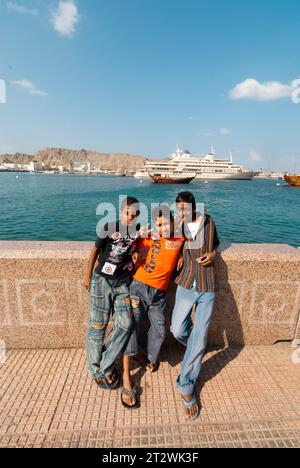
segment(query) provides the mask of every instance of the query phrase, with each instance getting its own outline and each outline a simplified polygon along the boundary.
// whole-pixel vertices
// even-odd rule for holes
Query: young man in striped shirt
[[[186,347],[185,355],[183,360],[181,372],[177,379],[177,386],[181,394],[189,419],[195,420],[199,414],[199,406],[194,392],[196,383],[200,373],[202,362],[207,344],[208,331],[211,321],[215,297],[215,273],[214,264],[219,243],[216,227],[211,217],[206,214],[196,214],[196,200],[191,192],[183,192],[178,195],[176,202],[182,224],[185,228],[186,241],[183,254],[182,269],[176,280],[178,286],[172,320],[171,331],[176,339]],[[191,315],[194,305],[196,309],[196,317],[193,327],[191,323]]]

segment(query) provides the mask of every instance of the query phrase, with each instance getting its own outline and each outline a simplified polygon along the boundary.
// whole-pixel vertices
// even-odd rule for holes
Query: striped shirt
[[[183,268],[175,280],[177,284],[186,289],[192,289],[195,283],[197,291],[202,292],[216,292],[215,277],[215,269],[214,265],[207,267],[202,266],[196,261],[206,253],[210,253],[216,250],[220,243],[214,221],[209,215],[205,215],[204,221],[200,227],[194,241],[191,234],[187,234],[183,254],[184,259]]]

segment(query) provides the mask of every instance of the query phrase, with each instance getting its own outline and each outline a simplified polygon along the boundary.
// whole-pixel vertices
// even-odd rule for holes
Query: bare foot
[[[146,369],[149,373],[153,373],[157,372],[158,368],[159,368],[159,364],[157,362],[156,364],[149,362],[146,367]]]
[[[110,385],[112,385],[117,381],[117,377],[116,373],[113,373],[111,376],[107,375],[105,377],[106,382]],[[97,378],[96,381],[100,384],[104,383],[103,382],[103,379],[101,378]]]
[[[152,373],[156,373],[159,368],[159,363],[153,364],[155,363],[151,363],[145,355],[144,353],[140,352],[133,358],[141,367],[142,367],[146,368],[147,372]]]
[[[117,376],[115,372],[114,372],[110,375],[106,375],[106,379],[109,385],[113,385],[117,380]]]

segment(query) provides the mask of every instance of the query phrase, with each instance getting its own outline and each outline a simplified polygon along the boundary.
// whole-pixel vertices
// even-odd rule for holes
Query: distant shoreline
[[[37,174],[48,175],[57,175],[64,176],[62,175],[75,176],[79,176],[83,177],[90,176],[114,177],[116,177],[120,178],[121,177],[114,173],[86,173],[80,172],[76,173],[68,172],[44,171],[37,171],[15,170],[11,169],[9,170],[0,170],[0,174],[13,173],[18,174],[39,175]],[[133,175],[127,175],[123,177],[133,177]]]

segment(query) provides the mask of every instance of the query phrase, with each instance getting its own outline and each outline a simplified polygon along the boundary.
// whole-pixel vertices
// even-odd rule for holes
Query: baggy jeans
[[[88,323],[87,344],[87,351],[88,371],[92,377],[98,379],[103,374],[109,373],[113,365],[119,354],[123,352],[126,347],[131,334],[134,322],[130,299],[129,286],[126,284],[116,285],[116,281],[105,278],[98,274],[94,273],[92,278],[90,292],[90,306]],[[113,316],[114,325],[105,350],[103,346],[104,344],[105,333],[110,319],[111,311]]]
[[[166,336],[166,296],[165,292],[157,289],[133,279],[130,289],[131,302],[134,315],[134,320],[135,324],[131,336],[124,354],[130,356],[135,356],[139,352],[139,347],[143,348],[150,362],[156,364],[158,360],[161,348]],[[142,322],[147,313],[150,323],[150,327],[146,338],[142,332]]]

